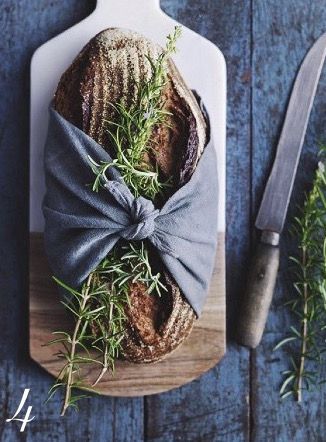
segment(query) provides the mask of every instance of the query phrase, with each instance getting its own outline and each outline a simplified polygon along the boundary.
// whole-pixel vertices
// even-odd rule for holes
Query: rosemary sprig
[[[57,283],[70,293],[71,300],[63,303],[75,318],[75,327],[72,335],[65,332],[54,332],[60,336],[49,343],[61,343],[63,347],[58,356],[64,360],[65,364],[49,394],[50,397],[60,388],[66,389],[62,411],[63,416],[69,406],[76,406],[77,401],[86,395],[72,395],[76,388],[94,391],[86,383],[82,376],[81,369],[85,364],[98,364],[101,370],[92,388],[100,381],[107,371],[114,372],[115,361],[120,354],[125,328],[125,308],[129,301],[130,284],[138,283],[144,286],[147,294],[156,293],[160,296],[162,292],[167,290],[162,282],[160,273],[154,274],[150,265],[148,252],[143,241],[139,243],[127,243],[113,250],[89,276],[79,292],[57,279]],[[119,169],[126,183],[135,197],[140,195],[153,199],[170,186],[169,182],[160,182],[158,169],[152,170],[143,160],[143,156],[149,151],[151,138],[154,127],[166,123],[167,112],[163,110],[164,104],[161,98],[162,92],[167,80],[166,67],[167,58],[176,50],[176,41],[180,35],[180,28],[176,27],[174,33],[167,37],[167,45],[155,62],[148,57],[152,73],[149,80],[137,83],[137,98],[128,110],[121,103],[114,106],[117,115],[116,122],[107,122],[117,157],[112,162],[98,164],[90,158],[90,164],[96,176],[93,186],[93,191],[99,191],[102,183],[107,179],[105,174],[109,167],[114,166]],[[97,355],[92,358],[90,350]]]
[[[295,274],[296,280],[293,284],[295,291],[295,298],[287,303],[291,310],[298,318],[298,326],[292,326],[290,334],[275,347],[275,350],[285,345],[290,347],[294,355],[291,359],[291,368],[283,373],[284,379],[280,389],[280,394],[283,398],[293,394],[297,401],[301,401],[304,389],[308,391],[319,382],[323,358],[323,354],[326,350],[325,340],[326,320],[326,201],[326,173],[324,164],[320,163],[315,176],[312,189],[306,197],[300,217],[296,217],[293,230],[298,242],[298,256],[290,258],[295,266]],[[308,363],[313,368],[307,369]],[[324,147],[321,152],[326,152]]]
[[[76,321],[72,334],[62,331],[53,332],[59,337],[48,343],[50,344],[61,343],[64,350],[59,352],[58,356],[66,362],[59,374],[56,382],[49,392],[50,396],[55,393],[58,388],[65,388],[65,396],[62,411],[63,416],[70,405],[76,406],[77,400],[86,396],[73,396],[73,390],[80,388],[92,391],[85,383],[81,375],[81,368],[86,364],[96,364],[100,366],[101,370],[97,379],[93,384],[93,388],[108,370],[114,372],[115,361],[120,351],[125,328],[125,308],[129,301],[128,293],[131,285],[136,282],[145,285],[148,295],[155,291],[159,294],[166,289],[160,280],[160,273],[153,274],[151,268],[147,251],[142,243],[140,247],[125,245],[118,250],[114,249],[89,276],[79,292],[54,277],[55,281],[70,294],[70,299],[63,302],[66,309],[72,313]],[[90,350],[94,350],[98,357],[91,357]]]
[[[141,81],[136,84],[137,91],[135,100],[128,109],[122,102],[115,105],[111,104],[116,113],[116,122],[107,121],[116,158],[111,162],[96,163],[93,159],[89,158],[96,177],[93,186],[93,190],[98,191],[102,182],[107,180],[106,173],[109,167],[114,166],[119,170],[126,184],[137,198],[140,195],[154,200],[156,196],[171,185],[169,181],[161,182],[158,169],[149,166],[143,159],[145,154],[149,152],[151,138],[155,127],[166,123],[167,116],[171,114],[164,109],[164,102],[162,98],[162,92],[167,82],[167,71],[166,66],[169,56],[176,51],[176,43],[181,33],[181,27],[176,27],[173,34],[168,35],[166,47],[154,62],[148,55],[147,59],[151,67],[151,76],[148,81]]]
[[[59,374],[56,382],[50,390],[49,398],[61,387],[65,386],[65,396],[61,414],[63,416],[69,406],[77,407],[77,401],[86,395],[72,396],[72,391],[77,388],[80,388],[82,384],[79,376],[75,376],[75,373],[79,373],[81,365],[87,363],[93,363],[97,361],[91,357],[84,343],[88,338],[86,335],[87,326],[91,320],[96,320],[101,310],[105,308],[104,306],[94,309],[90,308],[90,301],[94,295],[92,288],[92,284],[93,274],[91,273],[82,287],[81,291],[79,292],[69,287],[57,279],[54,278],[59,285],[70,293],[72,299],[66,302],[62,302],[67,309],[73,314],[76,320],[75,326],[72,334],[65,332],[58,331],[53,333],[62,336],[49,342],[49,345],[61,342],[65,351],[58,352],[58,357],[63,359],[65,363]],[[79,354],[78,347],[82,350],[86,352],[86,356]]]

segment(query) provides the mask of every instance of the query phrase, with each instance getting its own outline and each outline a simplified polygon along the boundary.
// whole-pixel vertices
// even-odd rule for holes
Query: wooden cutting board
[[[59,301],[56,287],[52,281],[43,246],[43,234],[44,222],[41,207],[45,189],[43,167],[43,151],[48,121],[48,107],[60,77],[83,47],[95,34],[109,27],[119,27],[135,30],[159,44],[164,45],[166,37],[178,23],[162,12],[158,0],[98,0],[96,10],[83,21],[38,48],[33,57],[31,67],[31,122],[30,145],[30,353],[32,358],[50,373],[56,376],[61,368],[61,363],[54,355],[57,349],[53,346],[49,347],[42,346],[52,339],[52,331],[71,327],[66,314]],[[212,134],[217,152],[218,162],[216,178],[219,184],[219,203],[218,212],[219,242],[214,273],[209,294],[201,318],[197,321],[189,338],[177,349],[162,361],[154,364],[134,364],[118,361],[114,377],[109,375],[98,384],[99,393],[117,396],[136,396],[161,392],[180,386],[196,378],[217,363],[225,353],[225,139],[226,117],[226,71],[224,57],[217,47],[201,36],[184,27],[174,60],[190,88],[195,89],[203,99],[210,116]],[[97,375],[91,368],[86,374],[91,380]]]

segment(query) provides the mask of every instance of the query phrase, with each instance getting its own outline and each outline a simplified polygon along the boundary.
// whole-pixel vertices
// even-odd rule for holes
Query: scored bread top
[[[137,91],[136,82],[150,79],[152,71],[148,56],[154,61],[162,51],[161,47],[135,32],[116,28],[104,30],[93,38],[84,48],[61,78],[54,99],[54,108],[66,119],[89,135],[114,157],[108,129],[108,121],[115,121],[116,117],[114,108],[111,104],[122,102],[127,107],[133,102]],[[190,333],[195,317],[194,312],[170,276],[166,272],[155,251],[150,250],[151,263],[154,269],[163,273],[168,292],[159,297],[154,294],[148,295],[145,287],[138,283],[130,285],[130,307],[126,308],[128,323],[123,345],[123,353],[125,358],[134,362],[152,362],[160,359],[176,348]],[[144,161],[156,166],[163,177],[172,179],[174,191],[188,180],[194,170],[207,141],[207,124],[195,97],[186,85],[173,62],[168,60],[168,80],[162,95],[165,104],[163,108],[171,113],[166,124],[155,128],[151,140],[151,148]]]
[[[115,110],[110,104],[122,101],[126,107],[134,100],[137,92],[136,82],[149,79],[151,74],[151,66],[147,57],[155,60],[162,51],[161,47],[133,31],[117,29],[109,29],[100,33],[88,43],[61,79],[55,97],[55,108],[68,120],[84,131],[105,148],[109,148],[110,140],[107,121],[115,119]],[[173,175],[182,182],[186,180],[195,166],[206,142],[206,124],[193,93],[188,89],[173,62],[169,60],[168,67],[168,84],[163,93],[163,99],[165,103],[165,109],[174,115],[167,120],[168,125],[157,129],[152,139],[152,143],[154,158],[149,159],[156,163],[165,175]]]

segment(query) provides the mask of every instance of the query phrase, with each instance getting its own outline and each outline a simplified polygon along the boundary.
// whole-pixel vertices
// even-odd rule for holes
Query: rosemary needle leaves
[[[160,273],[153,274],[144,242],[118,244],[93,272],[89,276],[78,292],[55,277],[56,282],[70,294],[69,300],[63,303],[66,308],[73,315],[75,320],[73,332],[59,331],[53,333],[58,337],[48,344],[61,343],[62,349],[57,355],[65,362],[54,385],[49,392],[49,398],[59,389],[63,388],[65,392],[61,414],[64,415],[69,406],[77,407],[78,400],[86,396],[75,394],[76,389],[93,391],[93,387],[99,382],[106,372],[114,372],[114,364],[120,353],[125,327],[125,308],[129,301],[130,284],[137,282],[145,285],[147,294],[155,293],[160,296],[162,292],[167,290],[162,282]],[[147,57],[151,67],[151,75],[149,79],[136,83],[137,91],[135,101],[128,109],[121,103],[113,105],[117,115],[116,122],[107,121],[116,156],[112,162],[98,164],[90,158],[90,165],[96,177],[93,186],[93,191],[100,191],[102,183],[107,180],[105,174],[109,167],[115,166],[120,172],[125,182],[135,197],[143,196],[153,200],[170,187],[170,182],[160,182],[159,172],[156,168],[152,169],[143,161],[143,156],[148,152],[153,129],[159,125],[166,124],[166,119],[169,114],[164,108],[162,92],[167,80],[167,71],[166,64],[169,56],[176,51],[176,42],[181,33],[181,27],[176,27],[173,33],[167,37],[166,47],[155,61]],[[82,367],[86,364],[98,364],[100,373],[93,385],[89,386],[82,377]]]
[[[131,244],[123,246],[119,249],[115,248],[89,276],[79,292],[75,290],[56,278],[54,278],[57,283],[70,294],[70,298],[62,302],[65,307],[75,317],[75,326],[71,334],[66,331],[57,331],[53,333],[58,337],[47,344],[61,343],[63,349],[56,355],[65,362],[55,383],[49,392],[49,399],[60,388],[65,388],[65,396],[61,414],[64,415],[68,407],[75,406],[78,400],[85,397],[85,395],[72,395],[77,388],[91,391],[107,371],[114,372],[114,363],[119,354],[124,333],[126,315],[124,310],[129,300],[128,295],[130,284],[136,281],[146,285],[148,295],[154,291],[160,295],[165,288],[160,281],[160,274],[153,275],[149,262],[148,253],[142,242],[140,248],[136,248]],[[81,376],[81,368],[86,364],[98,364],[100,371],[99,376],[92,386],[87,386]],[[91,349],[95,353],[97,357],[91,356]]]
[[[162,93],[167,81],[167,73],[166,64],[169,56],[176,51],[176,43],[181,33],[181,27],[176,27],[173,34],[168,35],[166,48],[155,61],[147,57],[151,67],[151,76],[148,81],[141,81],[136,84],[137,91],[134,103],[127,109],[122,102],[115,105],[111,104],[115,109],[117,116],[117,122],[107,121],[116,156],[112,162],[102,162],[98,164],[91,158],[89,158],[96,177],[93,186],[93,191],[98,191],[102,182],[107,180],[105,174],[109,167],[114,166],[119,170],[125,182],[135,197],[142,196],[154,200],[156,196],[170,186],[170,182],[160,182],[158,168],[152,170],[143,160],[144,155],[150,150],[149,144],[154,128],[166,123],[166,117],[171,114],[164,109],[164,102],[162,98]]]
[[[293,284],[295,291],[295,298],[287,303],[298,319],[298,325],[291,327],[290,335],[280,342],[274,349],[287,345],[292,353],[291,364],[291,369],[284,372],[284,379],[279,393],[283,398],[292,395],[300,402],[304,391],[310,391],[314,385],[321,383],[320,378],[323,359],[323,354],[326,350],[326,214],[326,173],[324,163],[319,163],[310,193],[306,196],[301,215],[295,219],[293,231],[298,241],[298,256],[289,258],[294,263],[296,280]]]

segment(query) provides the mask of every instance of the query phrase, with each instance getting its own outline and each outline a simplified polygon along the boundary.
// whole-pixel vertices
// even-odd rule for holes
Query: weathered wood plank
[[[50,38],[87,16],[94,7],[95,2],[72,0],[68,2],[40,0],[1,0],[0,5],[0,30],[1,34],[0,51],[1,62],[0,77],[0,113],[1,117],[0,134],[1,163],[0,176],[1,211],[0,224],[0,263],[1,267],[0,290],[0,317],[1,327],[0,350],[0,439],[4,441],[22,440],[35,442],[54,441],[143,441],[143,399],[130,400],[95,397],[82,403],[79,414],[69,413],[65,419],[59,419],[59,397],[44,405],[52,379],[28,358],[28,311],[27,307],[28,293],[27,279],[28,259],[28,196],[29,70],[30,58],[36,48]],[[24,433],[19,433],[20,422],[5,423],[5,419],[14,413],[20,401],[24,388],[32,388],[27,404],[33,406],[32,414],[36,416],[35,420],[28,425]]]
[[[235,306],[245,278],[244,266],[248,252],[250,171],[250,1],[237,2],[206,0],[202,2],[187,0],[176,2],[172,0],[166,0],[161,2],[164,10],[178,20],[216,43],[223,51],[227,59],[229,88],[227,159],[227,277],[228,326],[231,335],[235,316]],[[248,420],[249,410],[247,399],[249,388],[248,351],[231,345],[223,361],[214,369],[196,381],[175,391],[156,396],[150,396],[146,401],[146,439],[153,441],[238,441],[247,440],[249,424]]]
[[[275,0],[253,0],[253,166],[253,214],[256,212],[275,150],[289,95],[298,67],[310,46],[319,35],[325,31],[326,11],[326,0],[313,0],[309,2],[302,0],[289,0],[282,2]],[[277,288],[262,344],[253,354],[252,402],[253,416],[252,441],[324,441],[326,432],[325,403],[325,393],[317,392],[306,396],[305,402],[300,405],[290,399],[280,400],[278,391],[282,377],[281,371],[289,368],[289,358],[285,351],[271,351],[276,343],[285,336],[286,331],[295,320],[283,305],[290,295],[289,268],[288,255],[292,247],[290,237],[286,232],[281,245],[281,269]],[[325,97],[326,87],[326,76],[324,72],[311,118],[295,185],[295,189],[290,208],[288,220],[295,214],[297,203],[302,201],[304,189],[308,189],[316,163],[316,145],[319,140],[326,139]],[[285,231],[290,226],[288,221]]]

